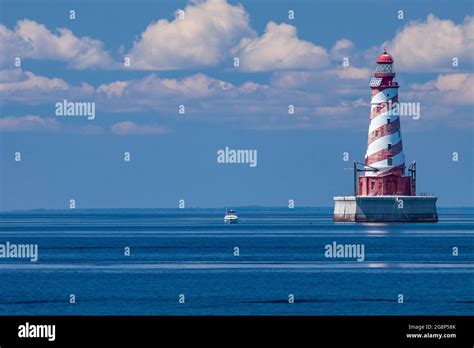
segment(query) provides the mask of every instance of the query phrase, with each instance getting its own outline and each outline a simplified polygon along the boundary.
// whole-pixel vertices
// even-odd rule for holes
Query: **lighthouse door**
[[[397,185],[396,181],[392,180],[389,180],[388,182],[387,180],[386,191],[384,194],[391,195],[395,195],[397,192]]]

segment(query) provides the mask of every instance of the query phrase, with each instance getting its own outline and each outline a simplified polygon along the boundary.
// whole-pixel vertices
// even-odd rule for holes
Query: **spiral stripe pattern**
[[[398,88],[382,88],[375,89],[371,101],[371,117],[368,136],[368,144],[365,159],[365,164],[378,170],[373,172],[367,172],[365,176],[380,176],[392,173],[397,174],[403,174],[405,168],[405,164],[400,127],[400,122],[398,108]]]

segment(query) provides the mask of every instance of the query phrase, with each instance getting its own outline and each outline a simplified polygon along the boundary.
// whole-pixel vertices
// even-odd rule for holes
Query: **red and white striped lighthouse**
[[[398,101],[398,92],[399,86],[395,79],[392,56],[385,51],[376,59],[377,67],[370,82],[371,94],[371,111],[367,149],[364,164],[354,160],[354,196],[334,196],[334,222],[434,222],[438,221],[436,205],[437,197],[432,195],[416,195],[416,165],[413,161],[408,169],[411,175],[405,175],[405,163],[400,126],[400,105]],[[359,172],[364,175],[358,177]]]
[[[376,69],[370,81],[371,95],[371,110],[367,149],[365,157],[365,167],[364,176],[359,177],[358,195],[369,196],[392,195],[400,195],[409,196],[415,194],[411,176],[405,176],[405,162],[400,125],[398,97],[398,84],[395,80],[395,75],[393,68],[394,59],[385,50],[376,60]]]

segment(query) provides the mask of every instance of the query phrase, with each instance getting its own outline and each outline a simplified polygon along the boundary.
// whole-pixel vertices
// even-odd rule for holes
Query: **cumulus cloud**
[[[116,81],[114,82],[100,85],[97,89],[97,92],[105,94],[108,98],[110,98],[114,96],[121,96],[124,92],[128,85],[128,81]]]
[[[57,78],[49,78],[37,75],[28,71],[24,72],[19,69],[14,70],[8,70],[0,71],[0,92],[16,92],[29,89],[46,90],[65,90],[69,88],[69,86],[63,79]]]
[[[262,105],[264,99],[278,98],[276,89],[266,85],[249,81],[236,85],[201,73],[177,79],[171,78],[162,78],[154,73],[140,79],[125,81],[120,81],[121,88],[117,88],[117,82],[100,85],[97,89],[97,96],[99,100],[118,111],[125,110],[129,107],[137,107],[143,110],[171,110],[169,108],[176,110],[179,104],[185,104],[190,107],[187,111],[201,109],[211,113],[219,113],[223,110],[217,106],[225,104],[233,108],[241,105],[240,99],[245,97],[246,101],[254,100]]]
[[[253,36],[254,32],[249,25],[249,16],[241,5],[230,5],[224,0],[208,0],[204,1],[194,1],[184,9],[184,18],[180,18],[180,14],[178,10],[173,21],[162,19],[149,25],[127,55],[131,61],[131,69],[138,69],[161,70],[168,69],[186,69],[198,67],[214,66],[226,59],[230,48],[234,45],[244,36]]]
[[[53,78],[37,75],[32,72],[19,69],[11,70],[0,70],[0,103],[4,103],[8,101],[15,101],[30,104],[40,104],[45,102],[49,102],[63,98],[70,98],[91,97],[94,92],[94,88],[85,82],[79,86],[70,86],[67,82],[60,78]]]
[[[411,84],[407,96],[413,99],[421,101],[434,101],[438,104],[451,105],[474,105],[474,73],[454,73],[452,74],[441,74],[435,79],[422,84]]]
[[[44,132],[51,133],[49,132],[59,133],[57,132],[72,134],[77,134],[92,135],[103,134],[104,130],[101,126],[89,124],[86,125],[80,124],[79,125],[74,122],[61,122],[59,119],[50,117],[42,117],[38,115],[26,115],[24,116],[12,116],[0,117],[0,132]]]
[[[35,131],[58,131],[60,128],[59,122],[57,120],[50,118],[42,118],[36,115],[27,115],[20,117],[15,117],[11,116],[0,118],[0,131],[5,132],[12,132]]]
[[[235,90],[235,86],[227,82],[213,78],[201,73],[178,79],[172,78],[161,78],[157,75],[153,73],[141,79],[125,81],[118,81],[100,85],[97,89],[97,95],[105,101],[112,100],[119,102],[119,103],[138,104],[142,106],[155,106],[159,107],[170,102],[174,103],[174,107],[177,107],[177,102],[182,101],[197,100],[220,95],[224,91],[231,91]]]
[[[335,60],[340,60],[344,58],[344,57],[348,57],[353,50],[354,46],[353,42],[347,39],[341,39],[337,41],[336,42],[330,50],[331,58]]]
[[[361,68],[355,67],[349,66],[351,67],[343,68],[339,67],[334,70],[331,70],[327,71],[327,75],[335,75],[341,79],[344,80],[364,80],[369,79],[373,71],[369,68]]]
[[[232,118],[239,118],[242,114],[249,113],[255,115],[256,112],[268,112],[269,108],[273,108],[276,103],[281,104],[284,100],[278,100],[277,92],[268,86],[249,81],[238,85],[234,85],[228,82],[203,74],[196,74],[178,79],[162,78],[154,73],[139,79],[124,81],[119,93],[111,92],[117,90],[115,82],[98,86],[96,95],[97,107],[110,112],[147,112],[151,111],[166,118],[173,117],[195,117],[201,120],[207,119],[212,120],[228,120]],[[179,105],[184,105],[186,111],[184,115],[178,114]],[[279,106],[282,111],[287,110],[287,106]]]
[[[262,124],[273,125],[277,127],[281,126],[281,122],[296,124],[295,119],[288,116],[288,106],[289,102],[299,105],[299,112],[303,113],[308,104],[314,105],[318,96],[300,91],[281,90],[270,86],[249,81],[237,85],[202,74],[197,74],[179,79],[161,78],[155,74],[151,74],[141,79],[122,81],[124,87],[119,93],[108,93],[116,87],[115,83],[105,84],[98,87],[98,102],[101,109],[116,112],[153,112],[155,117],[168,122],[170,118],[178,117],[182,119],[187,117],[204,122],[227,122],[234,123],[246,128],[259,128]],[[134,125],[128,123],[114,128],[115,133],[124,132],[141,132],[142,130]],[[184,115],[178,115],[178,108],[181,104],[185,105],[186,111]]]
[[[458,57],[460,67],[465,66],[472,66],[472,62],[474,55],[474,17],[467,16],[462,23],[457,24],[450,20],[440,19],[430,13],[425,21],[415,21],[411,22],[402,28],[391,41],[384,43],[384,44],[394,56],[397,69],[410,71],[449,70],[452,68],[452,61],[453,57]]]
[[[347,94],[346,88],[351,88],[353,92],[364,90],[363,91],[368,94],[368,82],[363,84],[363,80],[369,80],[371,75],[371,70],[367,68],[360,68],[351,66],[346,68],[339,66],[339,67],[318,71],[290,71],[276,72],[272,75],[271,86],[279,88],[292,89],[302,89],[310,91],[326,91],[331,94]],[[362,80],[360,81],[352,81],[354,80]]]
[[[161,134],[165,133],[169,131],[166,127],[164,127],[153,125],[140,125],[130,121],[125,121],[123,122],[117,123],[111,126],[111,130],[114,134],[121,135],[152,135]]]
[[[0,58],[0,65],[13,67],[15,57],[38,59],[47,59],[67,62],[70,67],[78,69],[83,69],[96,67],[107,68],[114,64],[109,54],[104,50],[102,42],[88,37],[77,38],[69,29],[64,28],[60,28],[53,32],[44,25],[28,19],[18,20],[15,30],[10,30],[4,25],[0,25],[0,50],[2,54]]]
[[[366,80],[361,84],[366,101],[362,103],[353,95],[342,97],[333,91],[338,88],[337,81],[347,81],[350,86],[356,78],[360,78],[361,73],[357,71],[348,77],[336,69],[332,72],[319,72],[319,75],[310,75],[317,73],[308,71],[288,72],[280,72],[278,78],[275,77],[269,85],[248,81],[237,85],[202,74],[197,74],[179,79],[162,78],[155,74],[151,74],[141,79],[114,82],[97,87],[98,98],[101,109],[116,112],[153,112],[154,116],[166,122],[172,117],[188,117],[203,122],[229,122],[245,128],[258,129],[295,129],[317,127],[321,126],[321,116],[331,116],[341,118],[352,116],[347,126],[352,127],[354,122],[366,122],[369,108],[369,92]],[[163,129],[149,130],[128,121],[113,126],[113,132],[117,134],[127,134],[161,132]],[[322,78],[332,82],[330,88],[317,87]],[[355,107],[363,107],[363,116],[359,118],[353,116]],[[178,107],[182,103],[186,108],[186,115],[178,115]],[[288,104],[295,105],[296,112],[293,116],[288,114]],[[328,118],[325,127],[330,127]],[[295,80],[290,87],[290,79]],[[343,121],[338,127],[344,126]],[[308,88],[309,84],[315,87]],[[303,79],[302,85],[299,79]]]
[[[265,32],[262,37],[250,38],[244,38],[240,41],[239,45],[233,48],[233,54],[240,59],[240,68],[244,71],[262,71],[302,69],[315,69],[325,67],[329,65],[329,55],[326,49],[307,41],[301,40],[297,37],[297,31],[294,26],[286,24],[277,24],[273,22],[269,22],[266,27]]]
[[[331,105],[329,106],[319,106],[314,109],[314,115],[321,116],[327,116],[344,115],[352,114],[353,112],[353,108],[349,105]]]
[[[225,81],[215,79],[203,74],[196,74],[189,77],[179,79],[166,79],[156,80],[166,93],[172,95],[185,95],[191,98],[196,98],[207,97],[212,95],[219,91],[234,89],[233,85]]]

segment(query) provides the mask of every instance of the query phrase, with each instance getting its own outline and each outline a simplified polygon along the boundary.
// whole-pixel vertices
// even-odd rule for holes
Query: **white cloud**
[[[349,106],[345,105],[332,105],[330,106],[319,106],[315,108],[314,114],[320,116],[329,116],[349,114],[352,113],[353,109]]]
[[[409,117],[404,123],[410,129],[422,131],[427,127],[438,127],[442,129],[448,127],[467,129],[472,129],[474,126],[474,118],[472,117],[474,101],[473,97],[474,93],[474,73],[454,73],[452,74],[441,74],[435,79],[422,83],[418,83],[410,84],[400,92],[400,101],[407,102],[415,102],[420,103],[420,121],[412,121]]]
[[[369,80],[371,76],[372,72],[372,70],[368,68],[359,68],[350,66],[350,67],[345,68],[341,67],[339,67],[333,70],[328,71],[328,75],[335,75],[342,80]]]
[[[28,71],[24,72],[19,69],[15,70],[0,71],[0,92],[16,92],[29,89],[46,90],[66,90],[70,87],[65,81],[59,78],[49,78],[37,75]]]
[[[32,20],[24,19],[18,21],[14,30],[10,30],[5,26],[0,24],[0,50],[3,54],[0,58],[0,65],[13,67],[15,57],[38,59],[47,59],[67,62],[70,67],[80,69],[97,67],[106,68],[113,65],[112,57],[104,50],[102,42],[88,37],[77,38],[69,29],[64,28],[60,28],[53,32],[47,29],[45,25],[36,22]]]
[[[261,71],[284,70],[311,69],[315,69],[327,66],[329,63],[329,56],[325,48],[315,45],[311,42],[300,40],[297,36],[297,31],[294,26],[286,24],[277,24],[273,22],[268,22],[264,35],[256,38],[244,38],[240,41],[239,45],[233,48],[233,54],[240,59],[240,68],[244,71]]]
[[[141,35],[140,39],[134,43],[133,47],[127,56],[131,59],[131,69],[137,69],[161,70],[166,69],[186,69],[198,67],[214,66],[226,59],[230,48],[237,43],[242,36],[254,36],[253,32],[249,25],[249,16],[241,5],[230,5],[224,0],[208,0],[204,2],[195,1],[184,9],[184,18],[180,20],[178,11],[174,20],[170,22],[164,18],[149,25]]]
[[[347,39],[340,39],[334,44],[330,51],[331,55],[331,58],[337,60],[341,60],[346,57],[348,57],[353,50],[354,46],[353,42]]]
[[[117,123],[111,126],[111,130],[114,134],[121,135],[146,135],[161,134],[165,133],[169,131],[166,127],[164,127],[153,125],[139,125],[133,122],[129,121],[125,121],[123,122]]]
[[[65,98],[79,98],[84,97],[91,98],[94,92],[94,88],[85,82],[79,86],[72,86],[62,79],[58,78],[53,78],[37,75],[32,72],[19,69],[11,70],[0,70],[0,104],[9,101],[13,101],[22,102],[26,104],[39,104],[54,101]]]
[[[441,75],[437,78],[436,83],[436,88],[442,92],[449,91],[456,91],[461,92],[461,95],[472,97],[465,101],[469,103],[474,103],[474,98],[472,98],[474,95],[473,91],[474,85],[474,74],[450,74],[446,75]]]
[[[114,82],[97,87],[98,101],[98,108],[112,112],[154,112],[154,117],[166,120],[172,117],[189,118],[203,122],[229,122],[245,128],[260,129],[291,129],[320,127],[322,116],[330,116],[344,117],[343,111],[347,111],[346,116],[350,115],[354,119],[354,109],[364,105],[363,117],[351,121],[347,126],[352,126],[356,121],[367,122],[370,93],[366,82],[363,83],[363,93],[366,98],[365,105],[353,95],[343,98],[333,91],[338,86],[336,81],[348,81],[349,85],[353,84],[352,76],[347,76],[336,70],[329,72],[320,71],[318,76],[314,76],[315,72],[280,72],[278,84],[275,79],[269,86],[249,81],[236,85],[202,74],[198,74],[179,79],[160,78],[155,74],[151,74],[141,79]],[[148,131],[135,124],[125,123],[114,127],[115,133],[144,133]],[[331,88],[323,88],[314,82],[319,80],[331,81]],[[288,104],[296,105],[296,115],[288,115]],[[186,108],[186,115],[178,115],[178,107],[182,103]],[[306,78],[313,87],[307,88],[308,84],[300,84],[299,78]],[[295,78],[295,83],[289,87],[289,78]],[[361,72],[355,72],[355,78],[360,78]],[[330,120],[326,120],[325,127],[330,127]],[[343,121],[338,127],[344,126]]]
[[[446,71],[452,69],[452,61],[453,57],[458,57],[460,68],[472,65],[474,54],[474,17],[467,16],[462,24],[457,24],[450,20],[439,19],[430,13],[425,21],[417,21],[411,22],[402,28],[391,41],[384,44],[393,56],[398,70],[421,71],[443,70]]]
[[[100,85],[97,89],[97,92],[102,93],[106,95],[110,98],[114,96],[121,96],[124,92],[128,85],[128,82],[124,81],[116,81],[108,84],[104,84]]]
[[[42,118],[36,115],[27,115],[20,117],[13,117],[11,116],[0,118],[0,131],[5,132],[11,132],[34,131],[58,131],[60,128],[59,122],[57,120],[50,118]]]
[[[178,80],[176,79],[161,79],[160,84],[165,90],[171,94],[176,94],[189,96],[191,98],[207,97],[216,93],[216,92],[233,89],[233,85],[224,81],[211,78],[209,76],[202,74],[198,74]]]
[[[153,73],[139,80],[119,81],[100,85],[97,89],[98,94],[108,96],[106,98],[117,97],[121,100],[130,100],[126,102],[133,102],[138,96],[143,100],[155,101],[158,99],[190,100],[195,99],[200,99],[217,95],[223,91],[236,89],[233,85],[224,81],[212,78],[204,74],[197,74],[179,79],[169,78],[161,78]]]
[[[324,105],[318,106],[314,109],[313,114],[317,116],[342,116],[353,117],[356,108],[362,108],[362,112],[358,111],[359,114],[367,113],[367,121],[369,113],[369,106],[366,100],[360,98],[352,101],[346,100],[341,100],[335,103],[328,105]],[[362,121],[366,121],[365,117]],[[350,120],[347,121],[350,122]]]
[[[320,91],[332,94],[340,94],[348,88],[354,91],[363,91],[369,96],[368,82],[371,75],[371,70],[367,68],[347,67],[338,66],[338,67],[320,71],[290,71],[276,72],[272,75],[271,86],[286,89],[303,89],[309,91]],[[352,80],[367,80],[367,83],[362,82]]]
[[[467,74],[461,73],[455,73],[451,74],[441,74],[435,79],[422,84],[414,84],[410,85],[406,95],[411,99],[422,102],[422,103],[433,102],[437,104],[450,105],[474,105],[474,74],[472,73]]]

